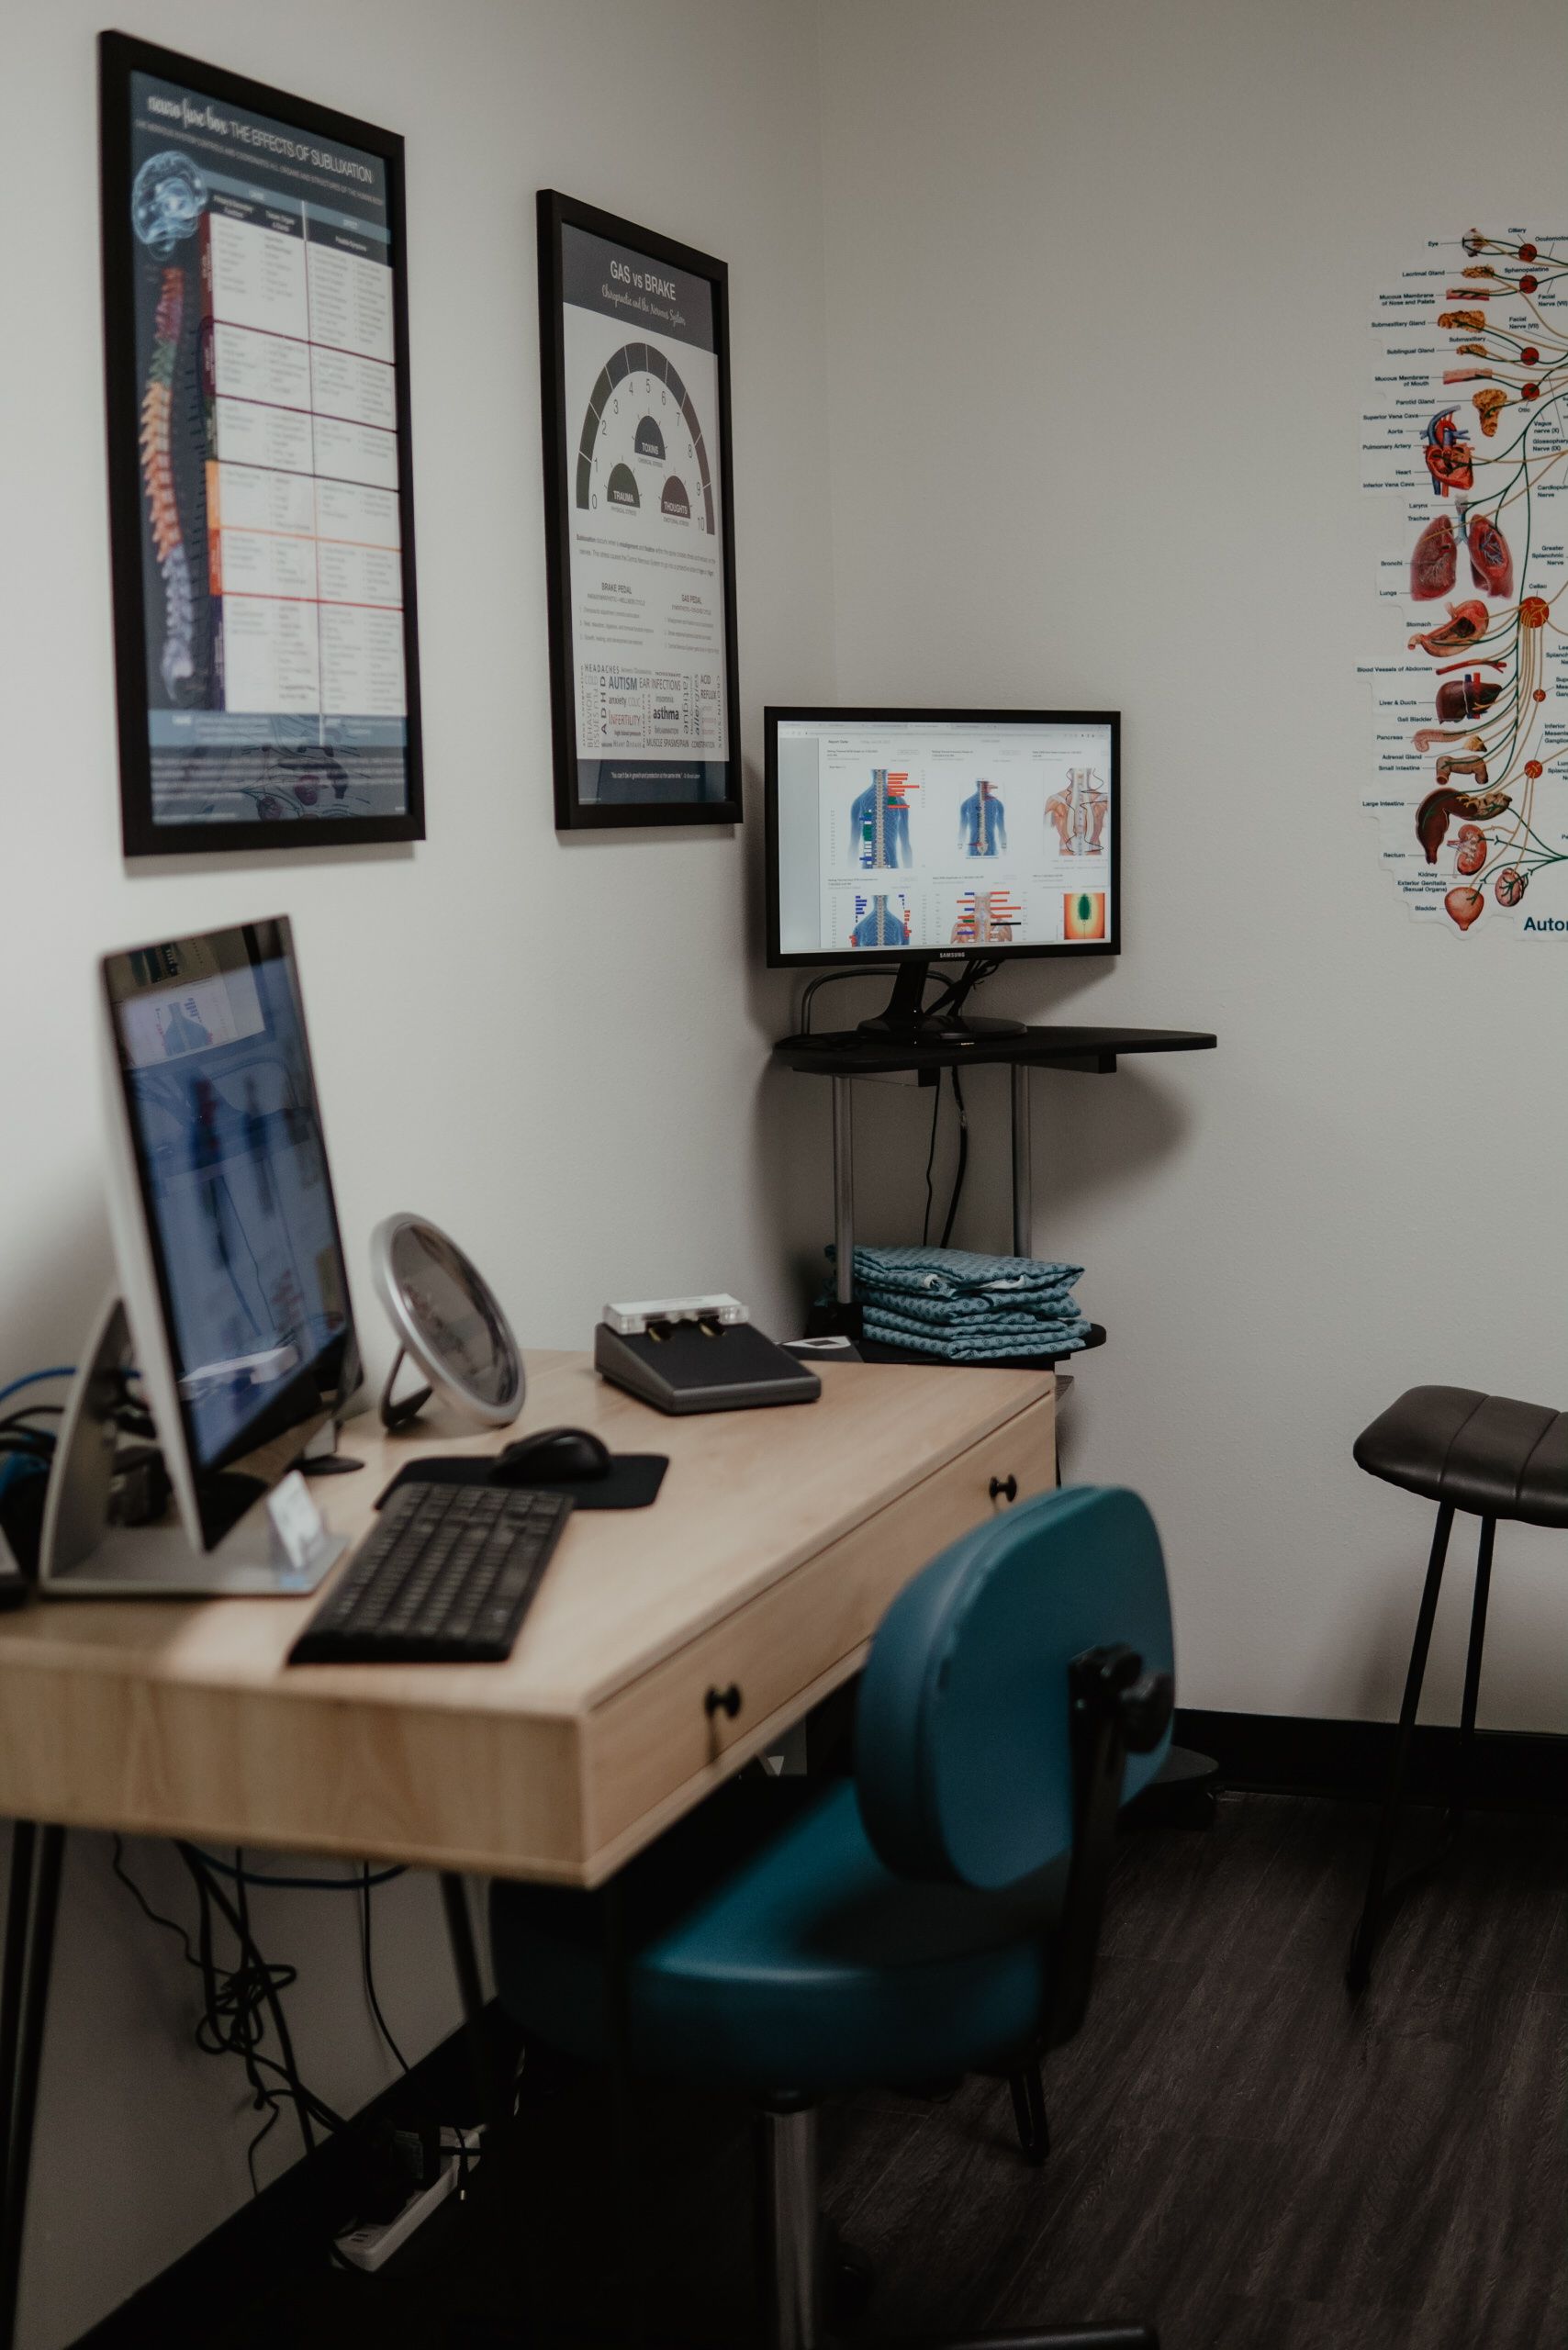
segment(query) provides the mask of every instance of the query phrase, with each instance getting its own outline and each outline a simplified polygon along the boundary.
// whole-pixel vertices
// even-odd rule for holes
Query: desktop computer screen
[[[769,963],[786,966],[906,956],[921,959],[1115,953],[1120,948],[1118,714],[999,711],[769,709],[767,739]]]
[[[131,1326],[165,1457],[194,1539],[193,1512],[208,1548],[256,1493],[274,1483],[360,1376],[349,1292],[288,923],[278,919],[108,956],[102,966],[111,1057],[111,1133],[122,1165],[111,1197]]]

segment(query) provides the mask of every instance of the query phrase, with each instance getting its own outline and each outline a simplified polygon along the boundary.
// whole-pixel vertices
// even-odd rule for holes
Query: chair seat
[[[1354,1458],[1364,1470],[1395,1485],[1467,1513],[1555,1528],[1568,1527],[1568,1416],[1537,1404],[1456,1387],[1425,1386],[1410,1389],[1367,1427],[1354,1444]]]
[[[1066,1860],[1000,1895],[900,1878],[882,1866],[865,1836],[853,1785],[751,1776],[732,1783],[622,1873],[632,2061],[637,2069],[751,2090],[812,2093],[872,2083],[894,2086],[988,2068],[1009,2069],[1036,2046],[1045,2006],[1047,1947],[1065,1892]],[[601,2059],[608,2052],[604,1896],[498,1882],[491,1892],[492,1940],[498,1997],[522,2027],[577,2054]]]

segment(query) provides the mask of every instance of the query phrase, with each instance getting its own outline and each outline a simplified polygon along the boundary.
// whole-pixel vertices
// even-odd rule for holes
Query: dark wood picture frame
[[[423,839],[425,824],[416,588],[406,244],[404,145],[402,136],[116,31],[99,35],[102,263],[111,554],[123,842],[126,857],[233,851],[323,848]],[[132,74],[149,74],[215,104],[281,123],[305,139],[359,149],[383,164],[392,280],[392,342],[398,464],[404,678],[403,809],[400,813],[316,813],[302,794],[279,800],[288,814],[244,820],[156,821],[150,733],[148,560],[145,551],[136,301],[137,239],[132,228]]]
[[[541,190],[537,200],[544,506],[556,828],[564,830],[739,823],[743,816],[736,610],[727,264],[718,259],[553,190]],[[696,754],[631,754],[643,768],[701,766],[722,771],[721,797],[604,800],[584,798],[577,733],[577,661],[574,637],[571,568],[573,481],[579,453],[567,438],[576,426],[566,413],[564,231],[570,227],[627,248],[634,254],[707,282],[711,290],[719,448],[709,467],[719,487],[726,758],[702,761]],[[634,320],[625,330],[636,341]]]

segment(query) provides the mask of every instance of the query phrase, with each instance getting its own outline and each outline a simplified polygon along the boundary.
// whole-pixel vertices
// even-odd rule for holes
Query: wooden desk
[[[1055,1482],[1055,1381],[1040,1371],[822,1363],[823,1397],[810,1406],[667,1419],[601,1382],[581,1354],[530,1355],[527,1410],[511,1435],[564,1422],[596,1428],[616,1450],[667,1452],[671,1466],[651,1510],[576,1513],[507,1664],[286,1668],[285,1655],[316,1600],[58,1602],[0,1618],[0,1812],[15,1818],[595,1886],[859,1667],[879,1618],[899,1588],[946,1543],[997,1508],[991,1483],[1014,1478],[1020,1496]],[[333,1528],[358,1539],[395,1470],[425,1452],[493,1452],[499,1440],[432,1419],[391,1438],[368,1414],[347,1427],[343,1449],[365,1457],[364,1472],[312,1487]],[[705,1707],[709,1691],[740,1689],[735,1718]]]
[[[596,1886],[858,1668],[883,1608],[928,1559],[1000,1505],[996,1485],[1014,1480],[1019,1496],[1055,1482],[1055,1379],[1042,1371],[823,1363],[823,1396],[812,1405],[669,1420],[602,1382],[581,1354],[532,1354],[521,1432],[566,1422],[597,1429],[616,1451],[666,1451],[671,1465],[651,1509],[575,1513],[508,1662],[497,1665],[286,1667],[286,1650],[319,1599],[58,1601],[0,1618],[0,1811],[16,1820],[0,1995],[0,2350],[11,2350],[64,1832],[70,1826],[406,1862],[438,1868],[477,2080],[489,2080],[479,1973],[461,1875],[469,1872]],[[366,1468],[314,1488],[333,1528],[357,1539],[371,1524],[375,1499],[401,1464],[431,1452],[495,1452],[502,1440],[431,1420],[391,1438],[368,1414],[347,1427],[344,1445]],[[704,1701],[734,1684],[741,1699],[733,1718]]]

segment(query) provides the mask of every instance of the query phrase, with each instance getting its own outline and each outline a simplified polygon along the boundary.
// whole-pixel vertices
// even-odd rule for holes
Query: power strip
[[[341,2258],[366,2274],[376,2272],[455,2190],[466,2162],[471,2170],[479,2159],[484,2132],[482,2126],[465,2131],[445,2126],[441,2132],[442,2160],[437,2177],[427,2186],[415,2188],[399,2211],[388,2221],[365,2222],[333,2239]]]

